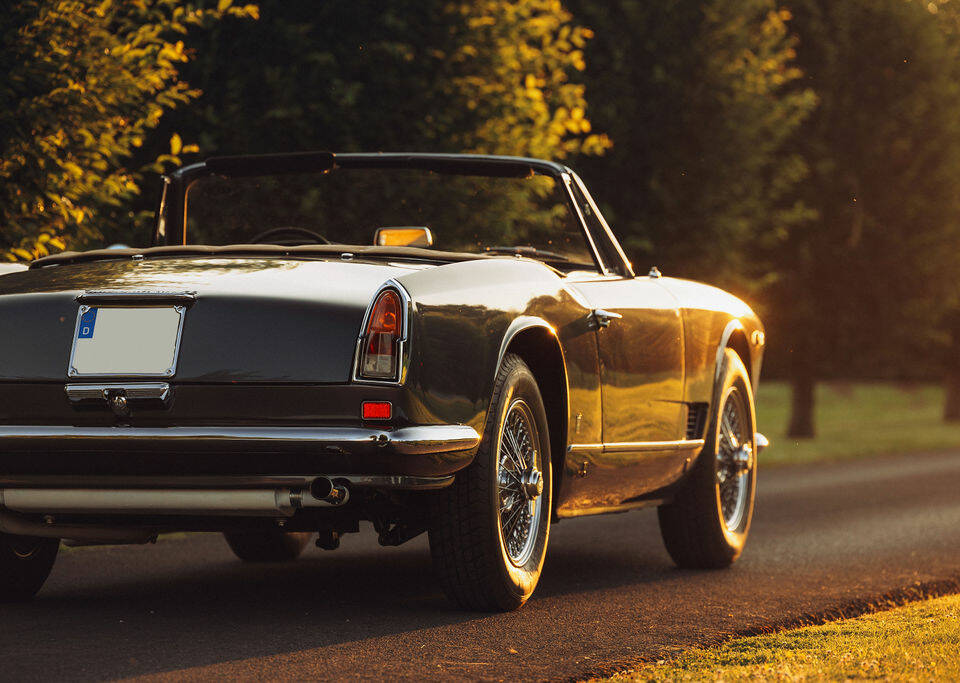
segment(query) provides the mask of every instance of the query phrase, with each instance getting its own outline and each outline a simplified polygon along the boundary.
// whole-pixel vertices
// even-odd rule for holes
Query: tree
[[[795,395],[789,433],[796,437],[813,436],[814,382],[826,373],[893,377],[914,374],[918,366],[931,363],[931,330],[954,277],[957,236],[958,196],[956,181],[960,169],[960,92],[957,54],[926,2],[895,0],[795,0],[793,28],[800,37],[797,61],[821,102],[815,114],[797,131],[791,148],[805,159],[811,173],[798,192],[798,199],[816,211],[816,218],[781,235],[765,254],[778,276],[764,294],[769,303],[771,338],[780,340],[787,357],[774,358],[787,367]]]
[[[71,243],[80,244],[100,236],[100,221],[133,221],[128,203],[139,191],[141,172],[127,167],[128,160],[166,111],[195,99],[200,93],[178,78],[179,67],[189,59],[181,38],[192,27],[207,25],[225,16],[256,17],[256,6],[233,7],[230,0],[220,0],[215,8],[201,8],[171,0],[22,0],[7,9],[0,25],[0,66],[5,76],[0,82],[0,205],[0,254],[11,260],[28,260]],[[151,159],[153,169],[179,162],[179,154],[191,150],[175,135],[164,153]]]
[[[574,153],[601,154],[610,141],[591,131],[583,85],[576,81],[585,66],[582,49],[592,33],[576,25],[558,0],[485,0],[478,2],[452,2],[448,0],[400,0],[389,3],[332,1],[321,3],[281,0],[259,2],[263,19],[256,24],[225,22],[191,42],[198,57],[185,71],[188,79],[206,92],[196,108],[178,111],[167,123],[198,143],[205,153],[247,153],[321,149],[337,151],[468,151],[507,153],[562,158]]]
[[[783,148],[816,101],[807,87],[795,87],[801,74],[793,63],[795,39],[790,36],[789,13],[771,0],[673,0],[666,2],[576,0],[569,3],[576,18],[599,35],[587,48],[586,93],[596,125],[609,133],[614,145],[603,161],[579,160],[578,164],[640,272],[657,263],[665,273],[711,280],[744,293],[755,291],[766,270],[753,258],[757,241],[768,241],[805,217],[805,210],[788,194],[806,172],[801,158]]]

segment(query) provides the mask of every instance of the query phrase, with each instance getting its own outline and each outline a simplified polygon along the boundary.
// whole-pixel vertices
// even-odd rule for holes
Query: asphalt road
[[[759,507],[746,553],[734,568],[713,573],[675,570],[661,544],[653,510],[563,522],[554,528],[544,575],[534,598],[518,613],[492,615],[460,612],[449,607],[434,583],[424,537],[399,548],[380,548],[371,529],[346,537],[338,552],[311,549],[300,561],[284,565],[250,566],[235,561],[220,536],[200,535],[163,540],[156,546],[80,549],[62,555],[46,587],[32,604],[0,607],[0,679],[96,679],[148,676],[183,679],[234,678],[442,678],[533,679],[582,677],[745,631],[791,622],[806,614],[822,613],[922,583],[960,579],[960,452],[954,454],[902,456],[829,465],[761,471]]]

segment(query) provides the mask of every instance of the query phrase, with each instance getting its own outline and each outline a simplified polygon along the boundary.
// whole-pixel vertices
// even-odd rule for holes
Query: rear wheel
[[[291,561],[299,557],[309,542],[312,535],[310,532],[285,532],[278,529],[268,529],[246,532],[228,532],[223,534],[231,549],[239,559],[249,562],[276,562]]]
[[[432,556],[442,587],[452,601],[467,609],[490,611],[504,611],[518,608],[530,597],[538,582],[544,561],[549,533],[552,483],[547,418],[536,380],[520,356],[507,353],[497,377],[486,429],[474,463],[457,475],[454,485],[438,493],[429,536]]]
[[[755,406],[747,371],[739,356],[733,350],[727,349],[724,356],[722,381],[706,437],[705,446],[689,478],[672,503],[659,507],[659,522],[665,546],[678,566],[686,568],[723,568],[735,562],[742,552],[749,531],[755,503],[756,479]]]
[[[12,602],[28,600],[38,592],[49,575],[59,550],[59,539],[38,538],[12,535],[0,533],[0,602]]]

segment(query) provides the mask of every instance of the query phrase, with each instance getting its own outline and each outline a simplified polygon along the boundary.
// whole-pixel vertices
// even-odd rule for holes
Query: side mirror
[[[425,227],[383,227],[376,230],[374,241],[375,246],[398,246],[421,247],[430,247],[433,243],[433,237],[429,228]]]

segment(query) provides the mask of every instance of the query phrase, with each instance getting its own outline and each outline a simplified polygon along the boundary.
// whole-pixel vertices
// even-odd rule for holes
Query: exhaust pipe
[[[293,491],[287,488],[251,490],[195,489],[38,489],[16,488],[0,489],[0,509],[30,514],[183,515],[194,516],[292,516],[299,508],[337,506],[347,503],[350,494],[345,486],[334,484],[329,478],[321,477],[313,481],[309,492]]]
[[[349,491],[347,487],[341,484],[335,484],[332,480],[327,477],[318,477],[311,482],[310,493],[317,503],[312,502],[308,499],[302,499],[301,503],[303,507],[310,507],[314,505],[318,503],[325,503],[334,506],[339,506],[345,504],[349,499]]]

